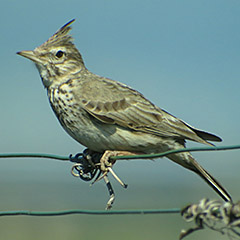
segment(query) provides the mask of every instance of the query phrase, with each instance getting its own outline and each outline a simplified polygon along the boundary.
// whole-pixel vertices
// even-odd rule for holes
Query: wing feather
[[[91,115],[100,121],[107,124],[116,124],[129,129],[151,134],[162,137],[172,137],[191,140],[202,143],[209,144],[206,140],[218,141],[220,139],[214,135],[195,129],[167,112],[159,108],[149,101],[143,95],[127,86],[118,82],[106,78],[96,77],[96,75],[92,80],[87,79],[79,81],[79,88],[73,92],[75,97],[84,109]]]

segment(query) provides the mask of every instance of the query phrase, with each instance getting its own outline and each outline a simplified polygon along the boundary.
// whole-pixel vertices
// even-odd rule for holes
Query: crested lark
[[[68,34],[71,29],[70,24],[75,20],[72,20],[61,28],[43,44],[32,51],[22,51],[17,53],[31,60],[36,64],[44,86],[47,90],[50,104],[59,121],[68,134],[80,143],[95,152],[104,153],[101,161],[101,170],[106,172],[108,169],[108,161],[109,156],[164,152],[185,147],[185,140],[190,140],[208,145],[212,145],[208,141],[221,141],[220,138],[214,135],[197,129],[191,126],[156,106],[148,100],[139,92],[119,82],[93,74],[85,66],[81,55],[73,43],[72,37]],[[196,173],[201,177],[226,201],[231,201],[231,197],[223,187],[205,170],[199,165],[189,152],[185,152],[166,156],[171,160]]]

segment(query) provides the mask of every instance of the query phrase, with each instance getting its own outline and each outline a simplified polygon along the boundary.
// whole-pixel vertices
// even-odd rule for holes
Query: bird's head
[[[73,43],[73,37],[67,33],[71,30],[70,24],[75,20],[72,20],[66,24],[62,27],[51,37],[44,43],[38,47],[31,51],[21,51],[16,53],[31,60],[35,63],[38,69],[43,82],[44,86],[48,88],[52,83],[56,82],[61,81],[62,77],[68,74],[75,73],[79,71],[84,67],[84,63],[81,55]]]

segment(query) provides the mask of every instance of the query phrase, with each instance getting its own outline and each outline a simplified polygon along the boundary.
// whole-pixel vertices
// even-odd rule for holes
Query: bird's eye
[[[64,54],[64,52],[60,50],[56,53],[56,56],[57,58],[61,58]]]

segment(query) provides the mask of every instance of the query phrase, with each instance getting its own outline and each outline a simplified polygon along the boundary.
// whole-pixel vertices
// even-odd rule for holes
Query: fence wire
[[[54,216],[71,215],[75,214],[90,215],[133,215],[154,214],[173,214],[180,213],[182,209],[178,208],[173,208],[171,209],[157,209],[137,210],[107,210],[109,211],[103,210],[87,210],[75,209],[56,211],[31,211],[26,210],[8,211],[0,211],[0,216],[17,216],[21,215],[30,216]]]
[[[231,239],[240,239],[240,202],[234,203],[230,202],[224,203],[214,200],[203,199],[197,204],[191,204],[182,209],[179,208],[163,209],[117,210],[89,210],[75,209],[55,211],[33,211],[27,210],[5,211],[0,211],[0,216],[22,216],[20,215],[29,216],[58,216],[78,214],[89,215],[132,215],[155,214],[181,214],[184,220],[188,222],[193,221],[195,222],[196,226],[187,230],[181,230],[180,239],[182,239],[194,231],[203,229],[207,227],[211,229],[227,235]],[[184,152],[191,152],[214,151],[229,150],[240,149],[240,145],[232,145],[230,146],[218,146],[208,147],[186,148],[169,151],[157,154],[132,155],[130,156],[119,156],[111,157],[111,160],[130,159],[144,159],[164,157],[170,154]],[[79,153],[74,158],[72,155],[66,156],[62,156],[53,154],[37,153],[0,153],[0,158],[45,158],[65,161],[78,162],[78,158],[83,156],[83,153]],[[85,180],[87,179],[81,178]]]
[[[166,152],[155,154],[132,155],[128,156],[117,156],[111,157],[112,160],[129,159],[137,159],[142,158],[140,159],[158,158],[166,156],[170,154],[184,152],[193,152],[212,151],[216,151],[229,150],[240,149],[240,145],[232,145],[228,146],[220,146],[204,147],[186,148],[168,151]],[[71,161],[71,155],[69,156],[64,156],[52,154],[40,153],[2,153],[1,155],[0,153],[0,158],[46,158],[58,160],[67,161]]]

